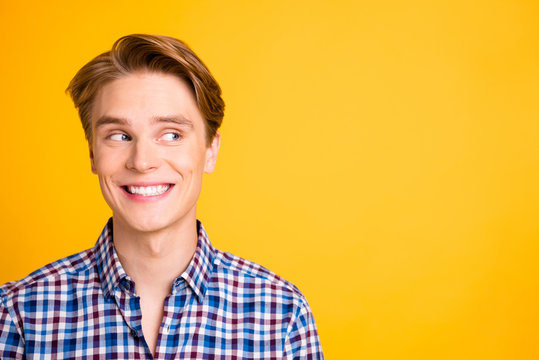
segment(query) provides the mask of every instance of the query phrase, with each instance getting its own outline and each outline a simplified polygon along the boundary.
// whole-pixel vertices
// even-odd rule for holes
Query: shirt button
[[[135,338],[139,337],[137,335],[137,331],[134,329],[130,329],[130,335]]]
[[[129,281],[125,281],[124,284],[124,286],[125,290],[129,291],[131,289],[131,285]]]

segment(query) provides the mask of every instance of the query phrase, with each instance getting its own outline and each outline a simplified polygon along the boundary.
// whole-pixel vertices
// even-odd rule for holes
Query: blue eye
[[[110,136],[109,138],[114,141],[128,141],[130,140],[129,136],[123,133],[118,133]]]
[[[180,139],[180,135],[178,133],[172,132],[171,133],[167,133],[163,135],[162,139],[166,141],[176,141]]]

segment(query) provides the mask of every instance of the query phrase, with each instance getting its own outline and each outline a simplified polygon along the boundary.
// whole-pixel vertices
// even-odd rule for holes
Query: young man
[[[166,36],[130,35],[119,39],[111,50],[93,59],[79,71],[67,88],[78,110],[88,140],[92,172],[98,176],[103,196],[112,210],[112,215],[93,248],[49,264],[19,281],[0,286],[0,359],[7,359],[271,359],[323,359],[315,323],[306,300],[296,287],[263,267],[213,247],[202,225],[196,218],[196,204],[201,188],[203,172],[213,172],[220,143],[219,127],[223,117],[224,104],[219,86],[200,59],[181,41]]]

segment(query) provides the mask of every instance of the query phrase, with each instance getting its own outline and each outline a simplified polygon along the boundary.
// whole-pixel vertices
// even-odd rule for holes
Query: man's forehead
[[[125,75],[102,84],[96,92],[92,100],[92,111],[97,111],[98,115],[124,115],[111,113],[117,110],[125,111],[139,109],[157,109],[156,114],[163,115],[174,115],[179,112],[183,113],[194,109],[199,110],[196,99],[196,95],[187,81],[172,74],[144,72],[137,72]],[[148,113],[152,115],[153,110]]]

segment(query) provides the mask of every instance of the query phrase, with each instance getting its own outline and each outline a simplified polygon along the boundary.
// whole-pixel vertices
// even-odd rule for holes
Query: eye
[[[117,133],[109,136],[109,139],[115,141],[129,141],[130,139],[131,138],[127,135],[123,133]]]
[[[175,132],[171,132],[164,134],[161,138],[162,140],[167,141],[176,141],[180,140],[181,137],[179,133]]]

